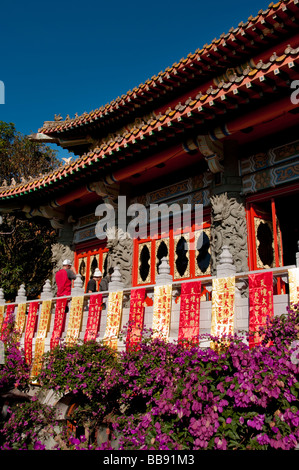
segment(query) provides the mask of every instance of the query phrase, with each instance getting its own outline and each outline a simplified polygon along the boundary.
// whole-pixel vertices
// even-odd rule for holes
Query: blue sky
[[[120,1],[84,0],[40,2],[30,0],[26,2],[17,0],[12,2],[2,2],[0,38],[0,79],[5,84],[5,104],[0,104],[0,120],[14,123],[18,131],[27,134],[37,131],[45,120],[52,120],[55,114],[75,116],[95,109],[109,102],[150,78],[219,36],[261,10],[266,10],[270,2],[266,0],[251,0],[245,3],[238,0],[182,0]]]

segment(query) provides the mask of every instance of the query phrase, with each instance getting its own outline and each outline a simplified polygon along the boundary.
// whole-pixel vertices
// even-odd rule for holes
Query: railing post
[[[25,293],[25,288],[24,284],[21,284],[20,289],[19,287],[18,293],[16,297],[15,302],[19,304],[28,302],[27,301],[26,292]]]
[[[5,301],[3,289],[1,287],[0,289],[0,306],[5,305]]]
[[[222,249],[222,252],[219,258],[219,262],[216,267],[217,277],[220,278],[224,278],[228,277],[233,276],[236,274],[236,268],[233,262],[233,259],[228,247],[224,245]]]
[[[71,290],[71,296],[73,297],[80,296],[84,295],[84,290],[83,283],[80,273],[76,274],[76,279],[74,280],[74,284],[72,289]]]
[[[45,283],[43,287],[43,289],[40,296],[41,300],[49,300],[53,298],[53,292],[51,286],[50,280],[48,278]]]

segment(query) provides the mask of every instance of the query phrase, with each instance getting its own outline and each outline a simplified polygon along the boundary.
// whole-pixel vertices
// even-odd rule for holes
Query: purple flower
[[[247,425],[254,428],[258,430],[262,430],[262,425],[263,427],[265,415],[257,415],[256,417],[255,415],[253,419],[248,419],[247,421]]]
[[[222,437],[221,439],[217,437],[216,436],[214,443],[215,441],[215,447],[213,447],[217,450],[226,450],[227,448],[227,443],[226,439]]]
[[[257,442],[261,445],[266,445],[270,444],[270,440],[268,436],[265,434],[259,434],[257,437]]]
[[[45,450],[46,448],[40,441],[36,441],[34,444],[34,450]]]

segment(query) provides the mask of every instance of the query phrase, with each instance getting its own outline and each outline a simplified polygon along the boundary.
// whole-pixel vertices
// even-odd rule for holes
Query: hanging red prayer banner
[[[14,314],[15,306],[14,304],[10,304],[7,306],[6,313],[6,314],[2,324],[1,334],[1,338],[0,339],[3,340],[5,339],[5,332],[10,316]]]
[[[180,312],[178,339],[180,341],[186,340],[190,340],[194,341],[198,340],[199,334],[200,306],[201,284],[200,280],[193,282],[189,282],[183,283],[181,289]]]
[[[61,337],[63,330],[64,327],[66,314],[65,311],[67,303],[67,298],[62,298],[64,299],[58,299],[56,303],[54,322],[53,330],[50,342],[50,349],[52,349],[58,345],[60,337]]]
[[[92,340],[96,340],[99,328],[101,318],[102,304],[102,294],[95,294],[90,296],[89,307],[88,317],[85,334],[84,338],[84,342]]]
[[[248,277],[249,279],[249,330],[250,335],[249,344],[250,348],[260,344],[262,338],[258,332],[259,328],[266,325],[267,318],[273,316],[273,272],[267,272],[263,273],[250,274]]]
[[[146,288],[142,288],[138,289],[133,289],[131,292],[130,306],[128,331],[126,341],[126,349],[129,350],[138,345],[141,339],[144,322],[144,311],[145,309],[144,304],[146,292]]]
[[[29,305],[29,309],[26,327],[25,334],[24,344],[25,360],[28,365],[30,365],[32,361],[32,343],[33,337],[35,330],[37,317],[37,313],[39,305],[39,302],[31,302]]]

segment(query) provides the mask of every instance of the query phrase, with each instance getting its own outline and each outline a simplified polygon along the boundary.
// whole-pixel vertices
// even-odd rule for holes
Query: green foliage
[[[42,442],[46,439],[48,440],[50,436],[56,437],[55,426],[57,422],[55,415],[55,410],[51,407],[43,405],[35,398],[29,402],[16,404],[10,411],[8,420],[4,425],[2,431],[2,445],[4,450],[44,450],[45,446]]]
[[[57,239],[57,234],[55,230],[51,228],[49,223],[46,219],[23,220],[11,215],[5,215],[3,218],[3,223],[0,227],[0,285],[3,289],[6,300],[14,301],[17,292],[21,284],[25,285],[27,297],[30,300],[38,297],[46,280],[51,277],[53,268],[51,246]]]
[[[59,162],[56,155],[57,153],[47,146],[43,144],[37,143],[29,140],[29,138],[16,131],[15,127],[13,123],[6,123],[0,120],[0,174],[2,179],[0,185],[5,181],[10,185],[13,177],[16,182],[20,182],[21,176],[27,180],[31,177],[35,177],[41,174],[48,172],[58,166]]]
[[[53,266],[51,260],[51,246],[56,240],[57,236],[56,231],[52,229],[48,220],[42,218],[26,219],[23,212],[13,212],[3,215],[3,222],[0,226],[0,285],[4,291],[6,300],[13,301],[21,284],[25,284],[28,298],[33,299],[39,295],[45,282],[51,275]],[[28,179],[49,171],[58,166],[59,162],[54,151],[45,145],[32,142],[26,137],[16,131],[14,124],[0,121],[0,173],[1,177],[0,186],[5,182],[10,185],[13,179],[18,183],[23,178]]]

